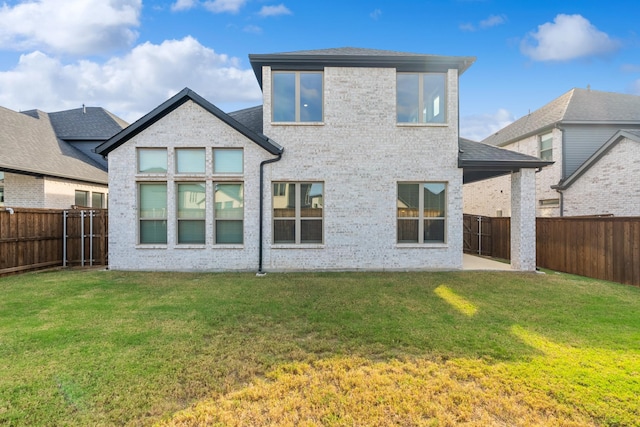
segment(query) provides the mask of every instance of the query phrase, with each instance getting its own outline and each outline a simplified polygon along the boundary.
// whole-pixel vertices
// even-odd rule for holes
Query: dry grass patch
[[[595,424],[571,407],[560,403],[542,391],[533,389],[521,382],[512,380],[505,364],[492,365],[480,360],[471,361],[463,359],[437,362],[421,359],[375,363],[365,359],[355,358],[337,358],[305,364],[299,363],[284,366],[270,373],[267,380],[261,380],[242,390],[199,402],[187,410],[181,412],[159,426],[368,426],[400,425],[405,426],[533,426],[587,426]]]

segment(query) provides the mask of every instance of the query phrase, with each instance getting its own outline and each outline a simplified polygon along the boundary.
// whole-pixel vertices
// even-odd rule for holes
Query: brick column
[[[522,271],[535,271],[536,267],[536,204],[535,169],[522,169],[518,172],[511,173],[511,265],[512,269]]]

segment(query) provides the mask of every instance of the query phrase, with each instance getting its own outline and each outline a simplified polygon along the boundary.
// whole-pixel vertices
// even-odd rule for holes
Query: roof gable
[[[144,116],[96,148],[97,153],[104,156],[126,142],[133,137],[181,106],[186,102],[190,100],[198,105],[270,153],[276,155],[282,153],[283,149],[282,147],[261,133],[257,133],[238,121],[215,106],[190,89],[185,87],[184,89]]]
[[[249,58],[256,76],[262,88],[262,67],[266,65],[270,66],[274,69],[299,70],[322,70],[325,66],[338,67],[350,67],[395,68],[399,71],[426,72],[445,72],[449,69],[458,69],[460,75],[475,62],[476,57],[463,57],[432,55],[350,47],[300,51],[269,54],[250,54]]]
[[[628,139],[640,143],[640,130],[636,130],[622,129],[617,132],[590,157],[568,177],[556,186],[552,186],[552,188],[556,188],[562,190],[566,189],[579,179],[583,174],[593,166],[608,152],[623,139]]]
[[[585,124],[623,124],[635,123],[640,124],[640,96],[598,91],[588,89],[574,88],[535,111],[515,121],[482,141],[487,144],[499,146],[503,146],[520,139],[546,131],[558,124],[578,123]]]

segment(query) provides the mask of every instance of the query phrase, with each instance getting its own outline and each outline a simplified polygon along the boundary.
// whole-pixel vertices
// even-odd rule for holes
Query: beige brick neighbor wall
[[[594,164],[568,188],[564,192],[564,216],[575,216],[605,214],[612,214],[616,216],[640,216],[640,143],[624,138],[615,145]]]
[[[510,175],[499,177],[470,184],[465,184],[463,189],[464,207],[464,213],[491,216],[497,216],[500,210],[505,217],[511,216],[511,188]],[[540,200],[557,200],[561,196],[550,186],[558,184],[562,174],[562,131],[558,129],[553,129],[553,158],[554,164],[546,167],[536,174],[536,216],[544,217],[559,216],[559,204],[547,205],[540,204]],[[502,147],[509,150],[533,156],[539,157],[539,136],[548,133],[544,132],[538,135],[531,136]]]

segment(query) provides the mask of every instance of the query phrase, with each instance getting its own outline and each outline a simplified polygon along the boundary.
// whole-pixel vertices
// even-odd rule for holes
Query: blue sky
[[[590,1],[423,0],[322,1],[302,0],[22,0],[6,0],[0,4],[0,106],[18,111],[36,108],[49,112],[87,106],[102,106],[129,121],[134,121],[186,86],[191,88],[227,112],[261,103],[261,94],[248,60],[249,53],[270,53],[349,46],[419,53],[478,57],[475,63],[460,79],[461,135],[478,141],[575,87],[640,95],[640,2],[626,0]]]

